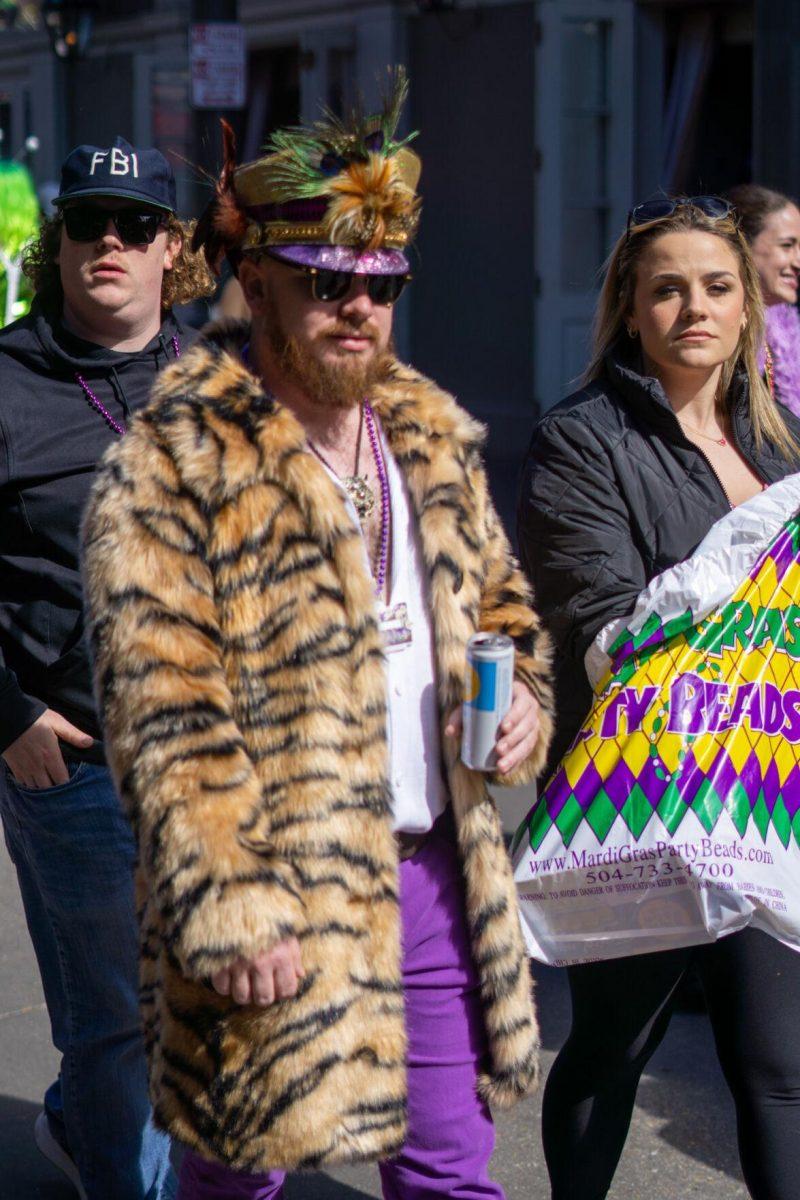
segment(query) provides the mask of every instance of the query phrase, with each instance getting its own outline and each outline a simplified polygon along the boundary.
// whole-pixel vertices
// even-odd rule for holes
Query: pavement
[[[641,1081],[633,1125],[609,1200],[748,1200],[738,1165],[733,1107],[715,1058],[709,1025],[704,1015],[679,1013],[674,1016],[668,1034]],[[43,1092],[57,1069],[57,1056],[50,1043],[49,1027],[35,963],[19,901],[14,872],[4,852],[0,850],[0,1200],[74,1200],[75,1192],[37,1151],[33,1139],[33,1124]],[[493,1176],[503,1185],[509,1200],[548,1200],[549,1192],[540,1141],[540,1096],[498,1116]],[[286,1189],[287,1200],[364,1200],[381,1196],[376,1168],[361,1167],[290,1179]],[[535,966],[544,1049],[543,1066],[546,1073],[569,1028],[569,998],[563,970]],[[504,804],[505,824],[511,831],[529,806],[529,797],[517,793]]]

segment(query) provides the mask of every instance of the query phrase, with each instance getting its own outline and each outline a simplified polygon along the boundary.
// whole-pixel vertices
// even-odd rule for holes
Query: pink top
[[[772,354],[776,398],[794,413],[800,417],[800,314],[793,304],[776,304],[766,308],[766,342]],[[763,372],[765,360],[765,347],[761,348],[758,360],[759,369]]]

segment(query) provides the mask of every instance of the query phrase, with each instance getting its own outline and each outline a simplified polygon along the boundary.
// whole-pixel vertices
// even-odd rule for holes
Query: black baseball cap
[[[156,148],[137,149],[121,136],[117,136],[111,146],[105,147],[82,145],[72,151],[62,165],[60,192],[51,203],[61,206],[74,200],[96,196],[115,197],[140,201],[172,213],[176,210],[176,188],[174,175],[168,160]]]

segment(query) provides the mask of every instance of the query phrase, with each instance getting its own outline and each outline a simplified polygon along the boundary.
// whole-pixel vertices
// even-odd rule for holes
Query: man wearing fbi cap
[[[203,293],[211,282],[203,266],[187,253],[183,228],[175,216],[175,183],[170,166],[158,150],[133,147],[119,136],[111,146],[80,146],[64,161],[55,219],[48,221],[24,263],[37,291],[31,314],[0,332],[0,745],[3,765],[0,810],[42,976],[54,1042],[62,1056],[59,1076],[47,1091],[34,1131],[38,1146],[89,1200],[167,1200],[173,1189],[167,1138],[152,1127],[138,1008],[138,943],[133,886],[134,839],[106,766],[84,631],[78,550],[80,522],[98,460],[145,403],[157,373],[188,349],[193,337],[171,313],[172,304]]]
[[[510,1104],[536,1081],[537,1027],[502,826],[482,776],[459,763],[457,736],[467,640],[479,628],[509,633],[517,644],[515,699],[498,741],[498,781],[520,784],[539,770],[548,744],[551,702],[544,637],[492,506],[480,457],[483,429],[433,383],[396,360],[391,349],[392,309],[410,275],[407,254],[418,220],[420,159],[396,133],[405,87],[400,74],[381,112],[277,133],[265,158],[237,168],[230,139],[217,195],[196,236],[215,265],[225,253],[237,271],[253,322],[212,330],[159,384],[154,402],[104,464],[87,522],[87,573],[99,695],[113,770],[139,834],[140,883],[145,905],[144,1014],[156,1119],[187,1147],[178,1188],[181,1200],[279,1197],[285,1171],[379,1159],[385,1197],[502,1197],[487,1174],[494,1136],[487,1104]]]

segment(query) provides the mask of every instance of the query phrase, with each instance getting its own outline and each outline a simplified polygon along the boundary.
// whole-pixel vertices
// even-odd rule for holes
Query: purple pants
[[[477,980],[470,953],[463,909],[463,890],[457,854],[449,827],[448,814],[439,821],[417,854],[400,865],[400,882],[403,941],[403,977],[409,1045],[408,1062],[409,1124],[407,1141],[399,1158],[379,1164],[385,1200],[423,1200],[434,1197],[449,1197],[453,1200],[503,1200],[504,1190],[489,1178],[487,1168],[494,1146],[494,1129],[487,1107],[477,1098],[475,1086],[478,1063],[486,1050]],[[285,1173],[279,1170],[253,1176],[239,1173],[187,1151],[182,1162],[177,1200],[282,1200]]]

